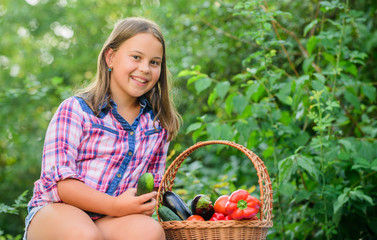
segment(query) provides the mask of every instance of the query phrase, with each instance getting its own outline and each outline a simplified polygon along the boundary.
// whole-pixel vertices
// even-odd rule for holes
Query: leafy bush
[[[368,9],[354,10],[349,2],[331,1],[322,1],[314,3],[295,3],[268,1],[269,7],[266,1],[240,1],[229,10],[227,23],[241,21],[245,23],[244,27],[231,34],[253,45],[242,62],[242,69],[236,74],[228,76],[221,73],[210,76],[211,69],[201,65],[180,72],[179,76],[187,80],[188,87],[200,98],[206,99],[206,106],[202,106],[200,116],[187,127],[187,133],[191,133],[194,141],[212,139],[224,139],[243,144],[257,153],[265,162],[273,180],[274,198],[274,226],[269,235],[271,239],[369,239],[377,233],[374,226],[377,218],[375,203],[377,158],[376,139],[376,83],[371,81],[370,75],[376,76],[376,71],[370,63],[375,56],[376,36],[371,27],[376,21],[367,17],[370,13]],[[312,19],[300,18],[300,11],[306,8],[316,11]],[[374,44],[364,45],[366,39]],[[223,156],[222,151],[217,160]]]

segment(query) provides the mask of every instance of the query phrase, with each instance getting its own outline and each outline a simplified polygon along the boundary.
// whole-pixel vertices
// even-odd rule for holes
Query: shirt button
[[[135,134],[134,133],[132,130],[130,133],[131,136]]]
[[[121,176],[121,174],[117,174],[117,177],[120,178]]]
[[[130,152],[129,150],[128,155],[131,156],[132,154],[131,150]]]

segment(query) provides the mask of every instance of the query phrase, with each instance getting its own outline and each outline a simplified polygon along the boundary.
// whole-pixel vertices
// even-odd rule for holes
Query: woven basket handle
[[[162,179],[162,181],[159,187],[157,197],[157,210],[162,202],[163,194],[167,191],[171,191],[173,186],[175,177],[178,170],[185,159],[193,152],[199,148],[209,145],[216,144],[221,144],[230,146],[235,148],[241,151],[250,159],[254,166],[256,170],[259,181],[258,181],[260,188],[260,199],[261,203],[260,216],[260,220],[271,220],[272,211],[273,205],[273,194],[272,187],[269,175],[267,170],[262,160],[255,154],[250,150],[243,146],[229,141],[217,140],[213,140],[211,141],[207,141],[199,142],[192,146],[187,149],[178,156],[176,158],[171,164],[166,171]],[[158,220],[161,222],[160,218],[157,211]]]

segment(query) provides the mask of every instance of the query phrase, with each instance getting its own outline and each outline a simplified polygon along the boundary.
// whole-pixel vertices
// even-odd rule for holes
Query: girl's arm
[[[65,179],[57,183],[57,187],[59,196],[63,202],[77,207],[83,210],[113,216],[122,216],[132,214],[141,214],[152,215],[154,211],[156,203],[155,197],[158,193],[154,192],[135,197],[136,189],[132,188],[117,197],[114,197],[96,190],[76,179]],[[146,203],[145,202],[151,199],[153,201]]]

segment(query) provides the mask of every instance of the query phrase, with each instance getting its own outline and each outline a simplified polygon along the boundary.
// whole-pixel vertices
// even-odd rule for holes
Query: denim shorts
[[[27,231],[30,224],[30,223],[37,212],[42,208],[48,204],[45,204],[45,205],[34,207],[29,207],[28,210],[28,214],[26,218],[25,219],[25,230],[23,238],[23,240],[27,240]]]

